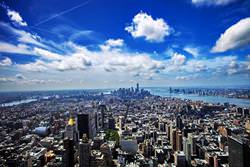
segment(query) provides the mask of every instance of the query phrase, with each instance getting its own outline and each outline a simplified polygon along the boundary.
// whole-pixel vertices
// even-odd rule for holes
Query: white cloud
[[[250,17],[243,19],[238,22],[227,29],[220,37],[216,42],[215,46],[210,50],[213,52],[224,52],[233,49],[235,49],[250,45]]]
[[[21,44],[15,45],[10,43],[2,42],[0,40],[0,52],[7,53],[12,53],[21,54],[32,55],[36,56],[49,60],[56,60],[63,59],[63,56],[65,55],[61,55],[56,53],[51,52],[47,50],[36,47],[32,47],[25,44]]]
[[[20,44],[16,45],[0,41],[0,52],[10,53],[25,54],[32,54],[32,53],[27,45],[23,44]]]
[[[186,65],[185,67],[184,65],[183,69],[185,69],[185,71],[193,73],[194,72],[199,72],[206,71],[207,69],[206,60],[189,60]]]
[[[23,70],[27,71],[42,72],[48,70],[46,63],[40,60],[38,60],[35,62],[24,64],[19,64],[16,66]]]
[[[199,56],[200,53],[198,52],[200,52],[198,48],[189,46],[187,46],[183,48],[183,50],[191,54],[195,57]]]
[[[27,26],[27,24],[20,15],[19,13],[13,10],[7,9],[7,15],[9,16],[10,20],[20,25],[21,26]]]
[[[206,72],[207,74],[226,75],[240,74],[247,73],[245,74],[249,73],[249,70],[247,62],[238,60],[237,57],[238,56],[219,56],[221,57],[216,57],[212,59],[208,59],[198,60],[194,59],[187,61],[188,62],[184,65],[183,65],[181,69],[186,72],[191,73],[195,73]]]
[[[185,63],[186,59],[187,58],[183,55],[178,53],[174,53],[171,58],[172,63],[175,65],[181,65]]]
[[[62,55],[55,53],[51,52],[47,50],[35,47],[29,46],[25,44],[20,43],[16,45],[13,44],[0,41],[0,52],[6,53],[10,53],[23,54],[30,55],[39,56],[46,59],[61,59],[63,55]]]
[[[110,47],[120,47],[124,45],[124,40],[122,39],[110,39],[105,42],[106,44],[106,45],[112,46]]]
[[[81,54],[75,54],[69,57],[65,57],[61,60],[57,61],[54,61],[48,64],[50,67],[60,71],[75,70],[85,70],[92,65],[91,61],[89,61],[82,56]]]
[[[237,74],[246,72],[247,64],[238,61],[236,56],[229,56],[221,58],[205,59],[200,60],[192,59],[187,59],[185,55],[176,52],[172,49],[166,50],[167,57],[163,60],[159,60],[152,57],[153,53],[134,52],[124,47],[124,41],[121,39],[109,39],[99,46],[101,49],[93,50],[85,46],[81,46],[76,44],[71,41],[57,44],[55,43],[52,45],[44,40],[27,32],[21,32],[18,30],[14,29],[16,35],[24,37],[25,34],[35,40],[31,43],[27,44],[29,38],[17,38],[17,44],[13,44],[2,42],[0,40],[0,52],[16,53],[33,55],[37,56],[35,62],[31,62],[26,64],[15,64],[12,68],[17,68],[17,72],[25,74],[31,70],[30,74],[36,77],[40,76],[38,80],[32,79],[16,79],[19,78],[24,78],[16,76],[14,79],[20,83],[24,83],[29,82],[34,83],[48,83],[47,79],[53,79],[54,76],[67,77],[72,78],[72,84],[74,84],[77,77],[84,76],[86,84],[87,76],[92,82],[102,80],[107,80],[116,78],[118,81],[124,78],[128,80],[134,79],[139,80],[153,80],[149,82],[155,82],[158,80],[164,80],[163,75],[168,75],[171,71],[171,76],[180,76],[175,79],[181,80],[185,80],[185,77],[190,76],[194,73],[201,73],[206,71],[210,74],[217,72],[224,75],[225,74]],[[199,51],[187,45],[184,49],[190,52],[194,55],[198,55]],[[40,42],[40,39],[47,46],[41,47],[37,46],[36,42]],[[41,73],[32,73],[32,71],[39,72]],[[102,49],[103,45],[105,49]]]
[[[10,77],[0,77],[0,82],[14,82],[16,80]]]
[[[211,5],[216,6],[220,6],[227,5],[231,3],[238,1],[236,0],[192,0],[192,4],[196,5],[197,6],[205,6],[203,5],[209,6]]]
[[[122,39],[109,39],[102,45],[100,45],[100,48],[104,51],[106,51],[112,49],[116,49],[120,50],[118,48],[122,47],[124,44],[124,40]]]
[[[31,78],[27,78],[21,74],[16,74],[15,76],[1,77],[0,78],[0,84],[3,83],[11,83],[16,84],[20,85],[19,84],[29,85],[44,84],[48,84],[50,83],[59,84],[63,83],[66,84],[64,83],[69,81],[67,80],[65,80],[61,81],[48,79],[44,80],[45,79]]]
[[[62,59],[63,57],[63,56],[59,54],[51,52],[50,51],[35,47],[33,50],[34,54],[40,55],[42,57],[46,59],[50,59],[48,60],[53,59],[51,60],[55,59],[53,60]]]
[[[179,80],[190,80],[191,78],[187,76],[176,76],[176,78],[174,79]]]
[[[6,57],[0,61],[0,66],[11,66],[12,64],[12,60],[10,58]]]
[[[46,48],[46,46],[39,41],[40,39],[40,37],[36,35],[31,34],[25,31],[19,30],[14,31],[19,35],[18,41],[21,42],[29,44],[31,44]]]
[[[40,37],[38,35],[32,34],[23,30],[21,30],[14,28],[8,24],[4,23],[5,22],[0,22],[0,29],[3,29],[9,31],[11,36],[15,37],[15,36],[17,37],[17,41],[21,43],[31,44],[45,48],[47,47],[47,46],[40,42]]]
[[[148,41],[153,42],[163,42],[165,37],[171,34],[171,29],[169,25],[161,18],[153,19],[151,15],[149,15],[146,13],[141,12],[134,16],[133,21],[130,26],[125,27],[125,30],[129,32],[134,38],[143,37]]]
[[[151,58],[149,54],[145,53],[132,53],[120,50],[113,49],[109,50],[92,51],[87,49],[86,47],[77,45],[73,43],[67,43],[72,49],[74,51],[67,56],[59,55],[58,59],[51,59],[51,55],[55,54],[52,52],[47,53],[47,52],[43,53],[38,54],[42,58],[43,58],[49,61],[42,60],[38,60],[35,62],[24,64],[17,65],[22,69],[29,71],[39,71],[37,72],[45,71],[49,71],[53,70],[60,71],[86,70],[90,68],[94,71],[104,72],[102,70],[109,72],[132,72],[136,73],[157,72],[165,68],[164,64],[160,61],[155,60]],[[45,53],[47,54],[45,57]]]

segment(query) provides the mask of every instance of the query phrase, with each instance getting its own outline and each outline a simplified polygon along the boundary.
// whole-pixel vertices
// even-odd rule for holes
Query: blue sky
[[[145,86],[212,86],[249,85],[250,59],[250,1],[246,0],[128,0],[121,1],[117,0],[62,1],[56,0],[44,0],[40,1],[34,0],[24,1],[13,0],[11,1],[1,1],[0,10],[0,91],[19,90],[73,89],[84,88],[105,88],[128,87],[138,82]]]

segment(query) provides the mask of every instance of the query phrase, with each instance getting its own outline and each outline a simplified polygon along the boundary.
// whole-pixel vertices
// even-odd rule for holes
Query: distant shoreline
[[[201,101],[209,103],[218,104],[218,103],[222,104],[227,103],[238,106],[243,107],[250,107],[250,99],[243,99],[239,98],[222,96],[218,95],[217,96],[205,95],[194,94],[170,93],[169,91],[169,87],[145,87],[142,89],[149,90],[152,95],[164,97],[172,97],[191,100],[194,101]],[[8,92],[0,92],[0,94],[2,94],[6,96],[9,94],[13,95],[15,97],[15,94],[17,94],[16,96],[21,95],[21,96],[16,98],[15,100],[11,100],[11,96],[8,101],[8,97],[6,97],[6,101],[1,103],[0,105],[1,107],[8,106],[12,106],[36,101],[40,98],[47,97],[45,96],[49,94],[52,95],[58,95],[56,94],[62,95],[71,94],[71,92],[73,96],[76,95],[80,94],[81,92],[96,93],[106,93],[112,91],[116,89],[84,89],[80,90],[72,90],[44,91],[40,91]],[[194,88],[186,87],[186,89],[195,89],[197,88],[195,86]],[[183,88],[184,87],[177,87],[179,88]]]

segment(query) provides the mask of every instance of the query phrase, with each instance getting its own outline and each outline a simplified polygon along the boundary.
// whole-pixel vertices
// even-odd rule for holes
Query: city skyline
[[[57,0],[53,1],[43,1],[39,2],[32,0],[24,3],[20,1],[2,1],[0,7],[0,37],[0,91],[17,90],[30,90],[96,88],[108,88],[127,87],[138,82],[146,87],[167,86],[214,86],[249,85],[250,59],[250,2],[246,0],[227,0],[213,1],[203,0],[151,1],[142,2],[138,0],[134,1],[101,1],[95,0],[62,2]]]

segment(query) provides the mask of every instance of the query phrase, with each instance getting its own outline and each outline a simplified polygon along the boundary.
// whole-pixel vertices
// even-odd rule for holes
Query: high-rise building
[[[186,137],[183,137],[183,153],[184,151],[186,161],[190,167],[191,161],[191,145]]]
[[[104,128],[104,113],[102,111],[98,111],[96,114],[96,131],[98,132]]]
[[[173,150],[176,151],[176,129],[172,129],[170,139],[170,143],[172,147]]]
[[[249,167],[250,165],[250,160],[249,156],[250,154],[250,150],[249,141],[241,140],[238,139],[234,137],[230,136],[228,139],[229,155],[229,166],[232,167]]]
[[[80,138],[79,147],[79,167],[90,167],[91,159],[91,153],[90,144],[86,134],[81,135],[83,136],[81,140]]]
[[[97,125],[97,131],[99,131],[104,128],[104,123],[105,113],[107,112],[107,108],[106,105],[102,104],[98,106],[96,117],[97,117],[96,123]]]
[[[196,146],[197,136],[194,136],[193,133],[188,133],[188,141],[191,147],[191,154],[192,156],[196,155]]]
[[[136,86],[136,92],[139,92],[140,88],[139,87],[139,83],[137,83]]]
[[[249,109],[245,108],[244,108],[243,111],[243,117],[249,117],[249,112],[250,114]]]
[[[183,126],[183,123],[180,115],[179,114],[176,118],[176,127],[181,130],[182,130]]]
[[[179,129],[176,133],[176,147],[177,151],[182,151],[183,149],[183,145],[182,134],[180,130]]]
[[[119,123],[119,129],[122,130],[124,125],[125,120],[124,117],[125,116],[119,116],[119,121],[118,119]]]
[[[71,139],[75,141],[75,142],[78,141],[78,137],[77,132],[75,121],[73,118],[73,117],[70,116],[69,121],[68,119],[68,124],[66,125],[65,132],[65,137]]]
[[[86,113],[81,113],[77,115],[77,126],[79,137],[80,138],[82,138],[82,135],[85,134],[86,134],[88,138],[93,139],[95,137],[96,133],[96,119],[95,114],[97,113],[93,112],[90,112]]]
[[[186,166],[186,162],[185,155],[183,151],[179,151],[175,152],[174,156],[174,160],[176,167],[185,167]]]
[[[65,138],[63,141],[64,150],[63,161],[64,167],[74,167],[74,143],[73,139]]]
[[[113,129],[114,131],[115,127],[115,119],[112,117],[108,119],[108,125],[109,129]]]

